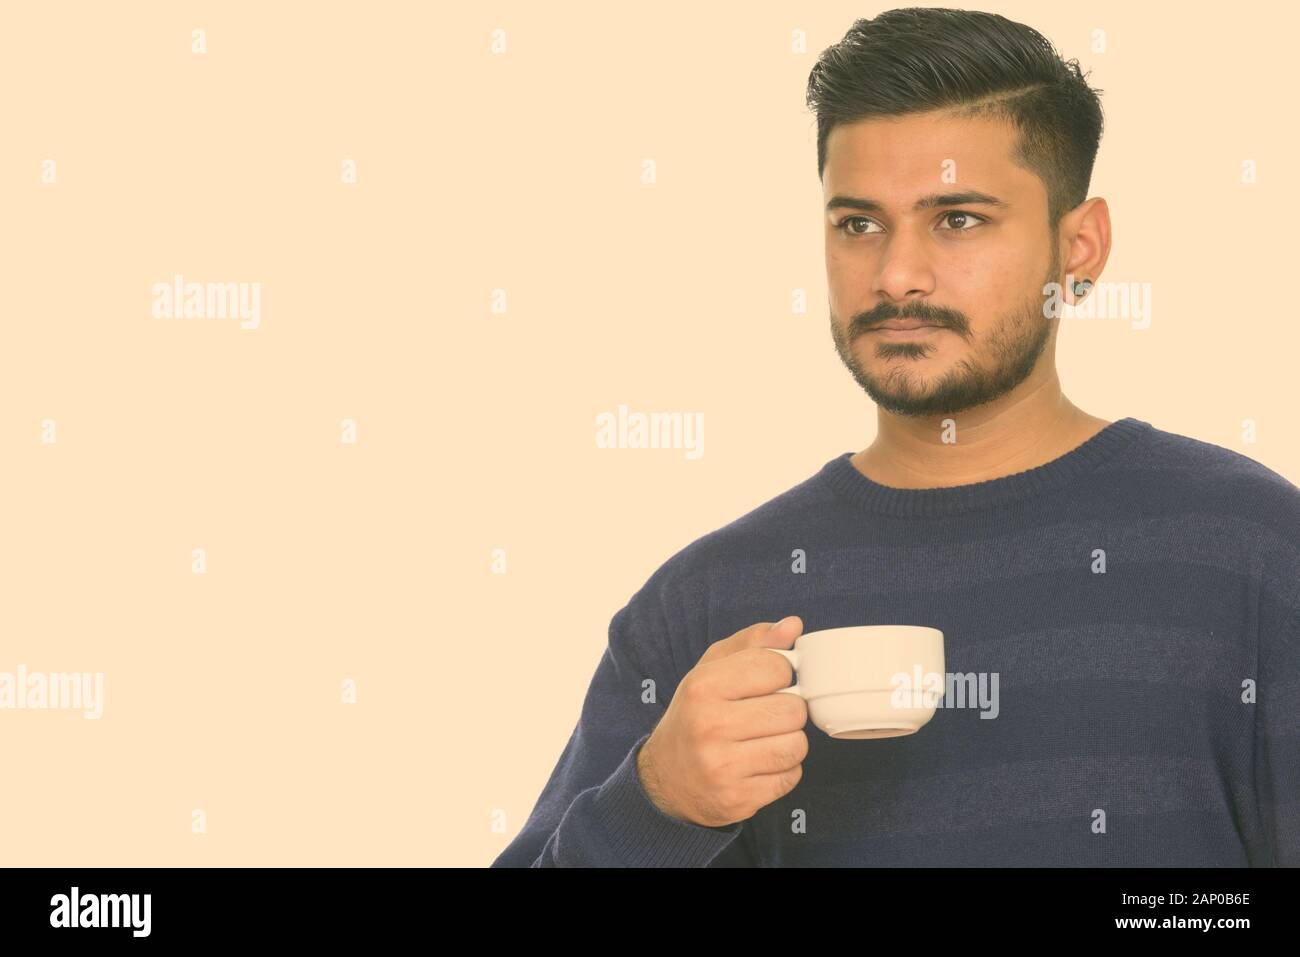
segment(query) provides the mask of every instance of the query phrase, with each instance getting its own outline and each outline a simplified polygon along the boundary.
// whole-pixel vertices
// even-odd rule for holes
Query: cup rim
[[[914,634],[907,637],[943,637],[943,631],[932,626],[903,624],[897,624],[865,625],[843,626],[827,629],[820,629],[800,634],[797,640],[811,639],[820,636],[832,636],[846,632],[857,632],[905,628],[910,629],[918,629],[928,634]]]

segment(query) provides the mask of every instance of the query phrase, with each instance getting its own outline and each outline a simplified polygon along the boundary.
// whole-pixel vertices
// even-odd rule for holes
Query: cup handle
[[[797,672],[798,668],[798,659],[797,652],[793,650],[774,648],[766,649],[772,651],[786,658],[790,663],[793,669]],[[777,693],[789,693],[798,695],[802,697],[803,693],[797,682],[797,673],[796,676],[796,684],[786,687],[778,689]]]

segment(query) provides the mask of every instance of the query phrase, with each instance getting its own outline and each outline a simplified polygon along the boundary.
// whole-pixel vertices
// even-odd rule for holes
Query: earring
[[[1093,285],[1091,280],[1086,279],[1074,282],[1074,296],[1081,297],[1085,295],[1089,292]]]

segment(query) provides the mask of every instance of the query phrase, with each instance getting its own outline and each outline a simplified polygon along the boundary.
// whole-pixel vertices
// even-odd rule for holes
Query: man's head
[[[1085,201],[1102,128],[1102,109],[1075,61],[1063,62],[1040,33],[996,15],[973,11],[909,8],[856,22],[840,43],[824,51],[808,80],[808,101],[818,119],[818,164],[823,190],[832,333],[838,353],[859,383],[880,406],[902,416],[944,415],[990,401],[1051,370],[1057,321],[1043,316],[1044,285],[1063,281],[1061,266],[1075,278],[1096,281],[1109,251],[1109,221],[1103,200]],[[878,330],[879,323],[909,319],[934,322],[939,327],[908,336]]]

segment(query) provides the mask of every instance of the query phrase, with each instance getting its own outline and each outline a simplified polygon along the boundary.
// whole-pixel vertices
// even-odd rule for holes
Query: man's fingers
[[[779,647],[788,648],[802,631],[803,623],[799,616],[791,615],[777,622],[760,622],[743,629],[726,638],[713,643],[700,658],[700,663],[714,661],[751,647]]]
[[[737,750],[743,763],[752,770],[752,775],[774,774],[789,771],[802,763],[809,751],[809,743],[806,734],[801,728],[793,731],[758,739],[747,740],[738,743]]]
[[[776,654],[766,645],[745,649],[719,660],[698,666],[692,673],[691,680],[699,689],[713,697],[733,701],[771,695],[791,686],[794,674],[792,666],[785,656]]]
[[[727,710],[723,732],[730,740],[738,742],[759,741],[775,736],[780,736],[801,731],[807,725],[808,715],[806,702],[799,695],[771,693],[732,702]]]

